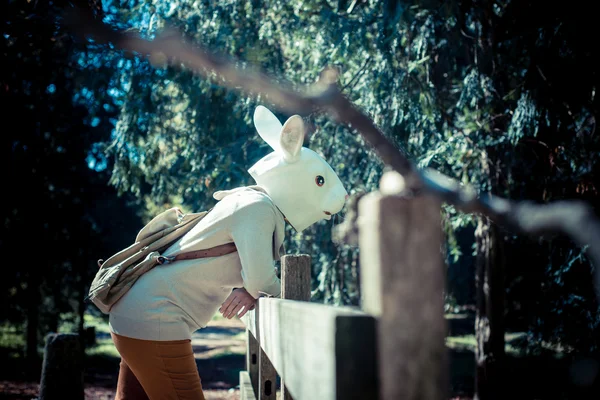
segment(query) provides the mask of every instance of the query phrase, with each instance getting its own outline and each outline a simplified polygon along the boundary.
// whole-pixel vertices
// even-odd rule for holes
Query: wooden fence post
[[[259,352],[260,348],[257,340],[248,328],[246,331],[247,335],[246,367],[250,378],[251,384],[255,394],[258,393],[258,376],[259,366],[258,362]]]
[[[281,298],[286,299],[302,301],[310,301],[311,295],[311,256],[302,254],[300,255],[287,255],[282,257],[281,262],[281,275],[282,293]]]
[[[259,378],[258,382],[259,386],[259,390],[257,398],[261,400],[276,400],[276,382],[277,374],[274,367],[262,348],[259,348]]]
[[[281,298],[286,299],[302,301],[310,301],[311,295],[311,259],[309,255],[287,255],[282,257],[281,262],[281,277],[282,291]],[[294,400],[286,387],[283,378],[281,384],[282,399],[287,400]]]
[[[285,299],[310,301],[311,269],[310,255],[286,255],[281,258],[281,298]],[[262,348],[257,343],[259,357],[258,358],[258,389],[256,392],[261,400],[275,400],[277,391],[276,380],[277,374],[275,369]],[[282,398],[289,400],[293,400],[282,381]],[[257,320],[260,320],[260,307],[256,307]],[[250,332],[248,336],[253,336]]]
[[[40,385],[40,400],[67,399],[84,399],[83,369],[83,352],[78,334],[64,334],[52,333],[47,335],[46,339],[42,371]]]
[[[384,195],[379,192],[373,192],[363,197],[359,203],[359,231],[362,307],[364,311],[376,316],[378,321],[377,338],[380,391],[380,399],[425,400],[441,400],[447,398],[447,354],[445,346],[446,324],[443,313],[443,294],[445,287],[445,272],[441,254],[441,244],[440,201],[430,196],[424,195],[412,198],[399,195]]]

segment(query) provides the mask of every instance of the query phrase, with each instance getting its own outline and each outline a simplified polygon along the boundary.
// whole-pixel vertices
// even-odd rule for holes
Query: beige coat
[[[111,309],[109,319],[111,330],[119,335],[146,340],[171,340],[190,339],[191,333],[207,324],[234,287],[244,287],[255,299],[262,293],[274,296],[280,296],[280,282],[276,274],[274,263],[282,254],[285,225],[284,217],[267,194],[255,187],[245,187],[216,193],[214,197],[219,200],[212,210],[185,235],[166,250],[163,255],[168,256],[191,251],[206,249],[233,242],[237,248],[237,252],[218,257],[177,261],[173,263],[156,267],[142,275],[131,288]]]

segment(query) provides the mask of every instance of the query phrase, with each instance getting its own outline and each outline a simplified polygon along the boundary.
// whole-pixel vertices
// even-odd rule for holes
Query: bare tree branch
[[[582,247],[588,246],[590,255],[596,269],[597,281],[600,285],[600,277],[598,273],[600,265],[600,221],[589,204],[581,201],[559,201],[547,204],[538,204],[528,201],[513,202],[493,195],[476,196],[475,191],[460,187],[455,181],[433,170],[425,170],[422,175],[428,191],[436,194],[446,202],[453,205],[463,213],[476,213],[485,215],[497,223],[506,225],[515,230],[534,236],[560,233],[565,234]]]
[[[566,234],[579,245],[588,249],[596,270],[596,292],[600,300],[600,221],[588,204],[574,201],[564,201],[543,205],[537,205],[530,202],[515,202],[489,195],[480,196],[471,188],[461,186],[455,181],[433,170],[420,171],[409,161],[408,157],[395,147],[375,125],[372,120],[353,105],[341,92],[338,85],[338,72],[332,68],[326,68],[321,74],[317,82],[302,91],[283,83],[274,83],[275,79],[249,67],[242,67],[238,61],[208,51],[200,47],[189,44],[178,34],[166,33],[151,41],[132,34],[114,30],[86,14],[73,9],[66,16],[65,20],[73,30],[83,36],[92,36],[95,42],[112,44],[118,48],[146,57],[156,63],[167,63],[174,66],[182,66],[208,78],[220,78],[224,86],[252,94],[265,96],[265,100],[281,111],[296,114],[307,114],[322,110],[336,121],[357,131],[374,149],[383,162],[403,176],[407,188],[414,191],[431,193],[465,213],[477,213],[485,215],[497,223],[509,226],[516,230],[529,235],[556,233]]]
[[[189,44],[180,35],[170,31],[151,41],[145,40],[138,35],[117,31],[81,12],[73,11],[68,13],[65,20],[74,30],[84,36],[92,36],[97,43],[111,43],[116,47],[132,53],[137,53],[156,63],[166,63],[176,66],[181,66],[207,77],[217,76],[223,80],[223,85],[230,88],[251,93],[264,95],[266,100],[279,110],[295,114],[308,114],[318,109],[325,110],[337,121],[358,130],[375,149],[384,162],[402,174],[407,179],[416,178],[413,166],[375,126],[372,120],[358,110],[342,95],[337,86],[338,77],[336,69],[328,68],[321,73],[318,81],[304,90],[295,90],[289,85],[273,83],[274,79],[249,67],[242,68],[237,61],[224,56],[209,52],[200,47]]]

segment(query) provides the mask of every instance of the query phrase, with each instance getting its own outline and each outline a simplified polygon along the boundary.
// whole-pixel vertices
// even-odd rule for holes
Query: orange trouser
[[[135,339],[122,336],[112,333],[111,336],[116,347],[121,356],[121,361],[115,400],[146,399],[155,400],[168,400],[172,399],[191,400],[205,400],[190,340],[162,341],[156,341]]]

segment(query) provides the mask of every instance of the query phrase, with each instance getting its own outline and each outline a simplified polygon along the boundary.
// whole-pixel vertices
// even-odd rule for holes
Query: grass
[[[475,335],[452,336],[448,336],[446,339],[446,346],[452,349],[465,350],[474,352],[477,345]],[[522,339],[527,334],[520,332],[510,333],[505,334],[505,353],[515,356],[522,355],[522,350],[512,344],[515,341]]]
[[[113,342],[110,338],[105,339],[98,339],[96,345],[92,346],[88,346],[86,349],[86,355],[91,356],[102,356],[115,357],[119,358],[120,356]]]
[[[90,357],[108,357],[121,358],[110,336],[110,329],[108,323],[102,316],[86,313],[84,316],[84,323],[85,327],[94,327],[97,335],[102,334],[107,337],[97,338],[95,345],[86,347],[86,355]]]
[[[25,345],[24,335],[22,331],[19,327],[11,325],[5,322],[4,324],[0,325],[0,347],[8,349],[15,350],[23,348]]]
[[[102,316],[89,313],[86,313],[84,317],[84,325],[87,327],[94,327],[97,333],[105,334],[107,338],[99,338],[94,346],[89,346],[86,350],[86,354],[92,356],[97,356],[120,357],[109,336],[111,332],[106,321]],[[5,323],[0,326],[0,348],[5,349],[6,355],[13,358],[21,356],[21,352],[25,345],[24,335],[21,328]],[[468,334],[466,335],[455,335],[446,337],[446,343],[449,348],[474,352],[476,347],[476,340],[474,334]],[[507,354],[517,356],[523,353],[517,346],[512,344],[525,339],[525,333],[517,333],[509,333],[505,335],[506,347],[505,349]],[[72,331],[73,327],[71,322],[66,322],[60,326],[59,332]],[[244,340],[246,333],[243,331],[230,338],[237,340]],[[226,319],[218,312],[210,319],[213,321],[221,321]],[[462,317],[450,314],[445,316],[449,319],[460,318]],[[560,353],[560,348],[555,350]],[[65,318],[65,322],[71,318]]]
[[[11,360],[16,361],[23,358],[25,346],[25,341],[23,331],[18,327],[9,325],[8,323],[0,324],[0,359],[7,361]]]
[[[103,318],[99,316],[86,313],[84,316],[84,326],[89,327],[94,327],[98,333],[110,334],[110,330],[107,322]]]
[[[110,332],[108,324],[104,316],[90,313],[86,313],[84,317],[84,327],[94,327],[98,337],[95,345],[86,347],[86,356],[95,359],[119,359],[119,354],[110,338]],[[0,326],[0,348],[2,356],[7,359],[17,360],[23,357],[23,350],[25,346],[24,332],[22,328],[5,323]],[[450,315],[446,316],[448,320],[457,320],[460,325],[458,331],[446,337],[446,344],[449,349],[460,352],[474,352],[477,345],[475,336],[472,332],[470,321],[462,315]],[[506,345],[505,350],[508,356],[519,357],[525,355],[518,345],[527,339],[526,334],[521,332],[506,333],[505,338]],[[65,323],[61,325],[59,332],[73,331],[75,327],[70,318],[64,318]],[[222,357],[235,356],[241,354],[235,349],[227,349],[218,354],[214,354],[214,357]],[[245,340],[247,332],[243,331],[228,339],[239,340]],[[561,349],[548,347],[548,352],[560,357],[562,353]],[[213,322],[222,321],[226,319],[218,311],[212,318]],[[43,352],[43,348],[39,349]]]
[[[0,326],[0,348],[4,357],[16,359],[22,357],[25,346],[25,336],[23,330],[19,327],[5,323]],[[97,356],[120,357],[110,337],[97,339],[96,345],[86,347],[86,355],[93,356]],[[87,327],[94,327],[97,333],[110,334],[109,326],[102,317],[90,314],[85,314],[84,319],[84,325]],[[58,329],[59,332],[72,332],[75,326],[70,322],[64,322]],[[43,351],[43,343],[39,350]]]
[[[101,356],[110,357],[120,357],[120,356],[109,336],[110,334],[110,330],[107,322],[100,316],[85,314],[84,318],[85,326],[88,327],[94,327],[97,333],[102,333],[108,336],[107,337],[97,339],[96,345],[86,347],[86,355],[97,357]],[[242,354],[234,349],[228,348],[221,353],[215,355],[215,357],[223,357]],[[229,340],[245,340],[247,332],[243,331],[227,339]],[[213,321],[221,321],[226,319],[218,312],[210,319]]]
[[[520,345],[526,344],[527,336],[523,332],[512,332],[505,335],[506,349],[507,380],[510,384],[507,390],[520,385],[526,389],[517,397],[509,396],[520,399],[555,399],[557,395],[565,395],[573,390],[569,381],[569,360],[561,357],[568,353],[562,353],[561,349],[549,346],[542,356],[520,350]],[[446,343],[449,353],[451,368],[449,368],[451,392],[457,396],[472,396],[474,389],[476,364],[474,354],[477,345],[473,330],[473,321],[458,314],[448,318],[453,324],[449,334],[446,338]],[[98,335],[96,345],[86,347],[86,379],[90,382],[103,382],[113,388],[116,379],[114,373],[118,368],[120,357],[109,335],[110,333],[106,318],[102,315],[86,313],[84,322],[86,327],[94,327]],[[235,385],[238,379],[239,370],[244,368],[244,351],[233,347],[223,347],[210,352],[197,360],[200,369],[205,372],[207,381]],[[3,379],[21,378],[28,365],[23,355],[25,342],[23,328],[5,324],[0,325],[0,358],[3,362]],[[243,331],[227,339],[245,340],[246,333]],[[212,319],[214,323],[225,319],[217,312]],[[73,329],[75,324],[61,326],[61,330]],[[600,398],[596,397],[575,396],[570,398]]]
[[[110,333],[109,327],[106,321],[102,316],[86,313],[84,317],[84,325],[87,327],[94,327],[97,333],[105,334],[108,338],[101,338],[97,340],[97,344],[86,349],[86,353],[90,355],[105,355],[113,357],[118,357],[118,353],[109,337]],[[19,327],[5,323],[0,326],[0,348],[4,349],[13,357],[18,357],[25,346],[24,333]],[[476,345],[476,340],[474,334],[468,334],[466,335],[455,335],[446,337],[446,343],[449,348],[454,349],[470,351],[475,351]],[[525,333],[519,332],[507,333],[505,337],[506,346],[505,353],[517,356],[522,354],[522,351],[515,345],[526,338]],[[73,327],[71,322],[64,322],[59,329],[59,332],[65,332],[72,331]],[[243,331],[230,338],[244,341],[246,333]],[[226,319],[218,312],[212,316],[212,321],[221,321]],[[450,314],[445,317],[449,319],[462,318],[462,316],[455,316]],[[561,354],[561,349],[552,349]],[[71,318],[64,318],[67,321]]]

